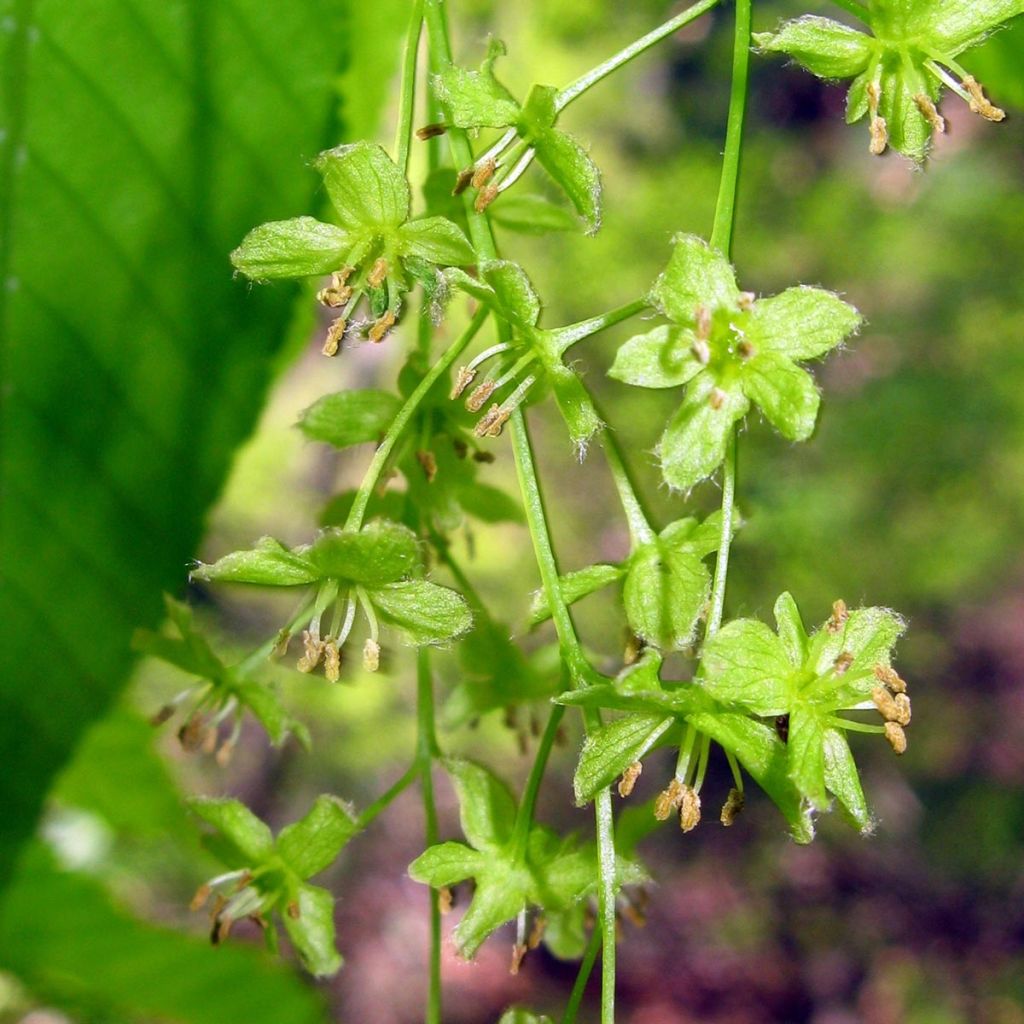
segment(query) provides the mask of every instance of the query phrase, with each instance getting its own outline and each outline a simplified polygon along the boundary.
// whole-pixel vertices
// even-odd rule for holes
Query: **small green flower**
[[[889,146],[918,162],[925,158],[933,133],[945,132],[945,121],[936,108],[943,84],[963,99],[974,112],[991,121],[1002,121],[1005,115],[986,98],[981,85],[955,60],[962,52],[979,44],[993,31],[1024,10],[1023,0],[876,0],[869,5],[868,34],[826,18],[808,15],[785,23],[775,32],[757,34],[754,38],[762,52],[788,55],[821,79],[854,79],[847,97],[847,123],[853,123],[869,115],[870,151],[878,156]]]
[[[215,945],[227,938],[235,921],[250,918],[262,928],[269,948],[276,949],[276,932],[269,918],[276,913],[304,966],[317,977],[333,975],[343,962],[335,947],[334,900],[330,892],[307,881],[327,868],[360,828],[350,807],[330,795],[319,796],[304,818],[282,829],[275,838],[268,826],[237,800],[199,797],[188,801],[192,810],[217,832],[205,838],[205,845],[229,870],[201,886],[192,901],[192,910],[200,910],[212,897],[211,940]]]
[[[784,592],[775,603],[776,633],[760,621],[745,618],[728,623],[707,642],[703,653],[699,681],[704,690],[719,701],[765,719],[785,716],[788,775],[810,809],[825,810],[830,791],[863,831],[872,826],[854,760],[844,734],[848,730],[884,733],[897,754],[906,750],[905,730],[912,713],[905,683],[890,666],[891,651],[905,627],[901,618],[889,609],[870,607],[849,612],[842,600],[835,603],[831,617],[813,634],[808,637],[793,598]],[[884,719],[883,726],[869,725],[843,717],[839,712],[876,709]]]
[[[290,732],[305,746],[309,746],[309,734],[304,726],[290,717],[272,689],[251,678],[241,665],[227,665],[214,651],[203,634],[195,628],[191,610],[183,604],[165,596],[168,618],[178,636],[144,630],[137,631],[132,645],[142,653],[159,659],[197,678],[195,682],[179,693],[153,716],[152,723],[157,726],[169,720],[179,708],[187,707],[184,722],[178,730],[179,741],[186,751],[216,752],[217,762],[224,766],[230,758],[240,735],[244,710],[249,709],[265,728],[273,744],[281,744]],[[225,739],[221,737],[221,728],[229,719],[234,722]]]
[[[370,629],[363,647],[363,665],[367,671],[377,671],[380,663],[379,619],[395,627],[413,645],[439,644],[452,640],[469,629],[473,618],[463,598],[457,592],[423,579],[422,553],[415,535],[404,525],[379,519],[358,530],[330,528],[323,531],[313,544],[290,549],[271,537],[262,538],[253,549],[234,552],[212,564],[199,566],[192,571],[192,579],[215,582],[234,582],[276,587],[315,587],[315,597],[308,607],[308,619],[303,636],[304,652],[297,665],[300,672],[312,672],[323,662],[326,676],[331,682],[339,680],[343,647],[352,632],[358,608],[362,610]],[[285,652],[292,634],[285,629],[279,636],[277,652]],[[324,617],[333,609],[329,630],[324,635]]]
[[[338,225],[323,223],[309,216],[264,224],[252,230],[230,257],[236,270],[255,281],[331,275],[331,283],[317,294],[322,305],[341,311],[328,330],[323,354],[335,356],[344,337],[365,326],[370,341],[380,342],[399,318],[404,296],[416,280],[432,295],[437,286],[437,267],[470,265],[477,260],[473,249],[460,228],[445,217],[411,217],[411,192],[406,178],[380,145],[361,142],[324,151],[314,161],[338,218]],[[373,318],[372,325],[350,323],[357,306],[365,295]]]
[[[812,287],[793,287],[776,296],[760,299],[738,288],[733,268],[725,258],[696,236],[680,235],[675,237],[672,258],[651,292],[650,300],[671,322],[628,340],[620,347],[609,375],[628,384],[652,388],[687,386],[684,402],[666,427],[658,449],[664,478],[673,488],[688,489],[713,473],[723,461],[731,428],[756,402],[766,417],[788,440],[805,441],[814,430],[820,398],[812,376],[796,363],[824,355],[857,329],[861,318],[855,309],[830,292]]]
[[[559,112],[556,88],[535,84],[523,105],[495,77],[493,67],[496,59],[506,53],[504,43],[491,39],[487,54],[478,71],[470,71],[453,64],[446,65],[434,78],[436,91],[452,126],[466,129],[507,128],[499,140],[458,176],[456,194],[471,186],[478,190],[475,206],[478,211],[484,210],[520,178],[536,158],[567,196],[592,233],[600,227],[600,176],[597,168],[583,147],[571,136],[555,126]]]

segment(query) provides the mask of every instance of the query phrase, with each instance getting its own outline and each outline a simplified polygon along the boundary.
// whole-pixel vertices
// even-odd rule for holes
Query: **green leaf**
[[[743,388],[749,398],[759,406],[767,418],[783,436],[792,441],[805,441],[813,432],[820,403],[820,395],[811,376],[785,356],[770,352],[764,352],[756,355],[745,364],[743,374]]]
[[[859,774],[846,738],[838,729],[825,728],[823,738],[824,777],[828,790],[835,795],[846,812],[861,831],[866,834],[871,831],[873,824],[860,781]]]
[[[46,789],[84,729],[107,710],[132,666],[130,639],[136,627],[154,627],[163,616],[161,593],[179,589],[237,445],[249,436],[262,405],[294,301],[291,287],[256,292],[233,276],[227,254],[254,224],[308,212],[316,189],[302,159],[339,131],[329,114],[337,105],[338,42],[349,34],[349,0],[298,0],[272,12],[254,0],[182,8],[146,0],[92,0],[86,17],[71,17],[64,5],[5,5],[0,59],[6,74],[0,88],[0,191],[0,335],[4,340],[4,395],[0,417],[0,617],[10,633],[0,651],[0,744],[19,770],[2,774],[0,877],[7,877],[18,846],[32,831]],[[50,656],[76,679],[71,688],[39,667],[40,630]],[[68,402],[69,367],[74,367],[74,401]]]
[[[246,866],[251,867],[261,864],[271,856],[274,848],[273,837],[269,828],[240,801],[227,798],[193,797],[187,802],[190,809],[205,822],[218,831],[222,837],[230,843],[237,855],[238,863],[227,866]]]
[[[449,841],[428,847],[408,868],[409,875],[416,881],[438,888],[454,885],[477,874],[487,861],[485,855],[462,843]]]
[[[734,270],[726,258],[697,236],[680,234],[673,237],[673,250],[668,266],[658,279],[651,293],[652,301],[672,320],[679,325],[692,325],[695,321],[697,307],[702,306],[712,310],[722,307],[736,308],[739,296]]]
[[[620,346],[608,375],[625,383],[646,388],[670,388],[686,384],[704,368],[693,352],[692,347],[695,337],[691,331],[672,325],[661,325],[646,333],[632,337]]]
[[[273,537],[262,537],[253,549],[230,553],[212,564],[199,564],[190,574],[191,578],[209,582],[233,582],[269,586],[297,586],[314,582],[322,576],[318,569],[308,558],[291,551]]]
[[[374,587],[396,582],[417,572],[421,568],[422,560],[418,539],[407,526],[385,520],[374,520],[358,531],[350,530],[327,529],[317,539],[308,552],[308,558],[322,577],[334,578]]]
[[[726,624],[705,645],[701,662],[701,685],[708,692],[723,702],[739,704],[755,714],[768,716],[785,713],[789,708],[789,681],[795,669],[788,656],[786,645],[767,625],[755,619],[739,619]]]
[[[321,795],[316,800],[310,810],[302,819],[283,828],[277,837],[276,847],[281,856],[302,879],[308,879],[328,867],[337,857],[341,850],[358,830],[356,819],[350,808],[337,798],[329,795]]]
[[[421,259],[433,264],[444,266],[462,266],[475,263],[477,259],[475,251],[460,227],[445,217],[427,217],[406,222],[399,230],[401,255]]]
[[[601,221],[601,185],[600,172],[584,148],[571,136],[557,129],[552,128],[542,134],[535,142],[537,160],[566,194],[587,226],[587,234],[593,234],[599,229]]]
[[[289,220],[265,223],[251,230],[229,257],[235,269],[252,280],[263,281],[323,275],[341,268],[352,245],[351,235],[339,227],[321,222],[312,217],[304,216]]]
[[[664,650],[677,650],[685,647],[691,642],[710,587],[711,578],[700,554],[684,545],[671,545],[660,538],[655,542],[638,548],[630,558],[623,595],[627,619],[633,632],[644,641]]]
[[[452,935],[458,951],[463,958],[471,959],[488,936],[503,924],[513,919],[527,904],[526,890],[529,880],[521,878],[507,861],[496,859],[477,878],[477,886],[470,905]]]
[[[42,1004],[65,1010],[79,1020],[133,1021],[137,1020],[186,1021],[190,1024],[223,1024],[227,1021],[245,1021],[251,1024],[326,1024],[327,1014],[322,997],[281,964],[247,942],[226,943],[214,951],[207,940],[137,920],[118,905],[96,880],[57,869],[49,852],[39,844],[31,844],[7,893],[0,914],[0,961],[24,983]]]
[[[818,77],[829,79],[840,79],[855,76],[866,68],[874,50],[870,36],[827,18],[808,15],[785,23],[776,32],[756,34],[753,40],[762,53],[780,53],[791,57]]]
[[[440,644],[450,641],[469,630],[472,624],[472,614],[464,599],[454,590],[423,580],[411,580],[406,582],[396,583],[371,591],[370,599],[384,620],[398,627],[412,645]]]
[[[824,728],[815,711],[799,705],[790,714],[787,745],[790,777],[800,792],[816,809],[823,810],[828,805],[825,783]]]
[[[583,457],[588,442],[603,425],[598,415],[588,392],[576,373],[560,362],[547,366],[547,377],[560,412],[567,426],[570,438],[577,448],[579,457]]]
[[[403,174],[381,146],[362,141],[340,146],[322,152],[312,163],[322,176],[327,193],[343,225],[350,228],[356,226],[367,228],[396,227],[408,219],[411,201],[409,186]]]
[[[833,293],[814,287],[800,286],[788,289],[777,295],[757,300],[751,312],[747,336],[755,351],[770,350],[798,361],[820,357],[857,331],[862,319],[856,309]]]
[[[488,53],[478,71],[470,71],[453,64],[447,64],[433,80],[437,95],[445,110],[448,122],[460,128],[503,127],[516,123],[521,107],[509,92],[494,76],[493,66],[497,58],[507,53],[502,41],[491,38],[488,44]]]
[[[575,231],[579,223],[575,216],[565,207],[538,195],[511,193],[501,197],[501,202],[494,204],[488,211],[491,221],[509,230],[528,235],[540,235],[549,233]]]
[[[516,814],[516,802],[505,784],[484,767],[465,759],[449,759],[444,762],[459,800],[461,826],[465,836],[477,850],[486,850],[501,847],[510,839]]]
[[[361,443],[376,442],[391,424],[400,407],[400,399],[391,393],[372,389],[362,389],[325,395],[300,413],[298,426],[304,435],[311,440],[326,442],[338,448],[342,448]]]
[[[673,717],[645,714],[633,714],[616,720],[591,733],[585,741],[574,777],[574,792],[577,805],[582,806],[594,798],[597,793],[607,787],[631,765],[642,758],[675,721]]]
[[[570,605],[619,579],[624,572],[621,566],[605,564],[596,564],[577,571],[571,572],[560,577],[559,583],[562,597],[566,604]],[[530,626],[535,625],[547,619],[552,615],[545,591],[539,590],[534,594],[530,614]]]
[[[327,977],[333,975],[342,966],[342,959],[335,946],[334,899],[330,892],[322,888],[309,885],[301,885],[297,894],[298,916],[294,917],[286,912],[280,916],[288,935],[305,968],[316,977]]]
[[[694,727],[708,735],[736,757],[745,769],[774,802],[789,823],[793,837],[798,843],[809,843],[813,838],[813,827],[811,819],[788,775],[787,746],[781,741],[773,728],[741,714],[700,712],[688,716],[688,720]]]
[[[918,162],[922,161],[927,154],[932,132],[932,127],[918,106],[914,96],[925,91],[925,81],[908,81],[901,66],[883,71],[880,84],[881,94],[879,113],[885,120],[888,133],[888,143],[892,148]]]
[[[520,113],[519,122],[520,135],[527,141],[534,143],[553,126],[557,118],[557,98],[558,90],[550,86],[533,84]]]
[[[798,608],[791,594],[784,592],[776,601],[774,608],[774,615],[777,625],[778,635],[790,662],[795,667],[803,666],[808,652],[808,638]]]
[[[687,490],[715,472],[724,459],[731,428],[749,410],[749,401],[738,386],[719,393],[721,400],[717,408],[712,404],[716,386],[709,374],[702,374],[689,387],[685,400],[668,423],[659,445],[659,453],[664,480],[673,488]]]
[[[816,633],[812,641],[811,654],[815,671],[820,675],[831,671],[837,657],[844,652],[854,658],[847,672],[855,675],[860,671],[869,671],[877,664],[889,666],[892,648],[906,629],[905,621],[897,614],[889,609],[878,607],[868,607],[850,612],[842,628],[836,632],[824,627]]]

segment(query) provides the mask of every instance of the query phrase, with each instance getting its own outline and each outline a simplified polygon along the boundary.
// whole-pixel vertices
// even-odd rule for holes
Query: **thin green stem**
[[[517,856],[521,858],[525,855],[529,831],[532,826],[537,798],[552,748],[565,711],[564,705],[553,705],[545,729],[541,737],[531,770],[518,808],[513,831],[513,848]]]
[[[406,789],[420,777],[420,766],[418,762],[414,762],[407,770],[389,789],[366,808],[356,819],[356,826],[357,830],[365,829],[371,823]]]
[[[655,538],[655,533],[643,508],[627,467],[617,436],[610,427],[606,426],[601,435],[603,443],[602,448],[625,515],[633,547],[652,542]]]
[[[722,517],[721,531],[705,639],[712,637],[720,627],[723,616],[729,559],[733,527],[736,475],[736,459],[737,439],[735,427],[729,437],[723,468]]]
[[[564,1012],[560,1020],[560,1024],[575,1024],[579,1008],[598,953],[602,945],[602,934],[600,929],[595,927],[591,935],[572,990]]]
[[[863,5],[855,0],[833,0],[834,4],[843,9],[865,23],[869,23],[870,14],[869,10]]]
[[[280,632],[265,641],[248,655],[236,666],[236,670],[243,675],[268,657],[277,645],[280,636],[282,632],[290,634],[296,626],[309,618],[317,601],[318,594],[312,593],[305,598]]]
[[[434,759],[440,755],[436,735],[433,681],[430,665],[430,650],[422,646],[417,652],[417,764],[419,768],[425,827],[425,844],[428,849],[439,841],[439,833],[432,772]],[[424,1024],[441,1024],[441,918],[438,890],[430,888],[430,943],[428,996]]]
[[[579,341],[597,334],[651,307],[649,301],[644,298],[626,304],[608,312],[556,329],[551,332],[555,337],[557,348],[560,354]]]
[[[403,173],[407,173],[413,126],[416,86],[416,74],[419,45],[423,21],[423,0],[414,0],[410,14],[402,65],[398,118],[395,144],[396,162]]]
[[[487,308],[481,308],[475,315],[463,334],[454,341],[425,375],[399,411],[376,451],[357,492],[345,524],[346,529],[355,530],[361,527],[369,500],[396,443],[425,396],[474,338],[489,314]]]
[[[601,1024],[615,1024],[615,1012],[616,940],[617,936],[616,907],[616,861],[611,790],[607,787],[598,793],[595,799],[597,827],[597,844],[599,879],[598,891],[602,942]]]
[[[730,258],[738,182],[741,158],[748,83],[751,39],[751,0],[737,0],[736,5],[732,77],[727,124],[727,136],[711,241],[711,246]]]
[[[594,68],[561,90],[555,99],[556,109],[560,111],[594,85],[670,35],[698,18],[717,4],[719,0],[701,0],[690,8],[662,24]]]

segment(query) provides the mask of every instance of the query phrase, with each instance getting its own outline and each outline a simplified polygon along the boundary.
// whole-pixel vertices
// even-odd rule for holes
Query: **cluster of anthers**
[[[333,683],[340,680],[342,662],[342,650],[353,629],[358,604],[366,617],[370,633],[363,643],[362,662],[364,670],[375,673],[380,667],[382,650],[379,640],[379,625],[372,606],[361,587],[355,587],[347,596],[337,595],[318,598],[313,614],[302,633],[303,652],[295,665],[299,672],[312,673],[322,664],[326,679]],[[273,653],[278,659],[286,654],[293,636],[293,632],[286,628],[278,634]],[[333,601],[333,614],[330,631],[322,635],[323,616]]]
[[[1002,122],[1005,118],[1005,111],[995,105],[985,96],[982,85],[971,75],[959,70],[962,79],[958,82],[934,60],[927,60],[925,66],[936,78],[967,103],[971,111],[992,122]],[[880,69],[878,77],[867,85],[867,93],[870,137],[869,150],[873,155],[881,155],[887,148],[889,139],[887,121],[878,113],[881,99]],[[924,119],[938,135],[946,132],[946,122],[929,96],[924,93],[914,94],[913,100]]]
[[[907,684],[890,666],[876,665],[872,671],[880,684],[873,688],[871,695],[872,701],[884,720],[884,735],[896,754],[903,754],[907,748],[907,739],[905,731],[911,720],[911,702],[907,692]]]
[[[322,351],[325,356],[336,356],[346,335],[364,330],[370,342],[379,343],[384,339],[396,322],[400,308],[402,291],[392,275],[389,262],[383,255],[375,260],[368,272],[358,275],[355,284],[348,283],[358,271],[355,266],[346,266],[332,273],[330,283],[316,294],[319,304],[333,310],[340,310],[340,314],[329,325]],[[387,303],[384,312],[373,321],[356,324],[349,330],[351,316],[360,300],[368,290],[376,291],[386,287]]]
[[[264,931],[270,926],[266,916],[272,909],[277,897],[273,894],[261,891],[254,883],[258,874],[247,867],[220,875],[201,885],[196,892],[190,904],[190,910],[196,912],[204,908],[213,896],[213,902],[210,908],[210,940],[215,945],[227,939],[236,920],[248,919]],[[295,920],[300,913],[298,902],[293,900],[284,911]]]
[[[498,437],[509,418],[526,397],[537,378],[535,373],[525,373],[537,357],[535,353],[530,352],[517,356],[498,360],[497,372],[489,373],[487,377],[471,391],[465,401],[465,406],[470,412],[478,413],[496,392],[515,382],[514,388],[501,403],[493,402],[474,427],[474,434],[478,437]],[[509,343],[499,343],[481,352],[467,364],[458,369],[450,394],[450,400],[458,400],[475,380],[482,364],[491,359],[504,356],[508,352],[514,352],[515,347]]]
[[[213,682],[198,679],[194,684],[181,691],[150,718],[150,722],[155,728],[167,722],[183,704],[191,700],[192,704],[177,734],[181,747],[189,753],[200,752],[214,755],[218,765],[228,765],[240,736],[244,709],[235,695],[223,693]],[[221,726],[234,715],[234,720],[226,738],[221,741]]]

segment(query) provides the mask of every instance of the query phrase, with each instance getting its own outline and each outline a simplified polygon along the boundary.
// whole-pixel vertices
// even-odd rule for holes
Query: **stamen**
[[[351,631],[354,621],[356,609],[356,603],[353,597],[350,595],[347,603],[344,621],[337,635],[336,644],[339,648],[344,645]]]
[[[475,371],[482,363],[494,356],[502,353],[512,348],[511,343],[498,343],[484,350],[472,359],[466,368]]]
[[[347,319],[343,316],[335,319],[329,327],[322,349],[322,354],[329,357],[337,355],[347,327]]]
[[[453,893],[450,887],[445,886],[437,889],[437,900],[439,913],[443,916],[449,914],[453,908],[454,900]]]
[[[909,725],[911,718],[911,707],[909,697],[905,694],[891,695],[888,689],[879,686],[872,689],[871,698],[877,710],[887,722],[894,722],[902,726]]]
[[[367,278],[367,284],[373,288],[379,288],[386,278],[389,270],[389,265],[387,260],[383,257],[379,257],[375,261]]]
[[[656,799],[654,807],[654,817],[660,821],[667,820],[671,813],[679,807],[683,798],[683,785],[678,778],[673,777],[666,789],[660,793]]]
[[[713,388],[708,397],[709,403],[714,410],[720,410],[723,406],[728,396],[726,392],[719,387]]]
[[[734,823],[737,816],[743,809],[745,804],[745,798],[743,792],[735,788],[731,788],[726,801],[721,810],[720,819],[722,825],[726,827],[731,827]]]
[[[873,667],[873,673],[877,679],[895,693],[905,693],[907,690],[907,684],[892,667],[879,664]]]
[[[395,315],[391,310],[387,310],[373,325],[368,334],[369,340],[374,343],[378,343],[382,341],[396,321]]]
[[[381,646],[377,641],[368,637],[364,644],[363,653],[363,666],[366,671],[371,672],[378,672],[380,665]]]
[[[511,417],[511,412],[504,410],[502,406],[494,404],[483,417],[479,420],[474,429],[475,435],[479,437],[498,437],[505,423]]]
[[[332,273],[330,285],[318,291],[316,298],[319,303],[330,308],[341,308],[351,297],[353,289],[345,283],[353,268],[346,268],[342,271]]]
[[[702,305],[697,305],[695,312],[695,316],[696,324],[695,328],[698,339],[706,341],[709,340],[711,334],[712,320],[711,311],[709,307]]]
[[[436,458],[433,452],[429,450],[416,451],[416,458],[420,465],[428,482],[432,482],[436,477],[438,469]]]
[[[849,651],[844,651],[835,659],[833,669],[836,675],[840,676],[846,673],[854,661],[854,657]]]
[[[196,891],[190,902],[189,907],[190,911],[195,912],[202,908],[209,898],[212,892],[212,886],[208,883],[203,883]]]
[[[478,213],[483,213],[497,197],[499,193],[498,187],[492,184],[480,190],[474,203],[474,210]]]
[[[547,921],[545,916],[539,913],[534,919],[532,926],[527,939],[527,945],[530,950],[536,949],[540,944],[546,929]]]
[[[443,123],[432,123],[418,128],[415,132],[416,137],[421,141],[425,141],[445,134],[447,130],[447,125]]]
[[[849,616],[848,610],[845,603],[841,598],[833,602],[832,610],[832,614],[826,626],[828,632],[834,634],[838,633],[845,625]]]
[[[642,762],[636,761],[627,767],[622,775],[618,785],[618,792],[621,798],[626,798],[631,794],[642,772]]]
[[[480,189],[489,181],[494,174],[497,166],[495,159],[489,159],[482,162],[478,162],[474,170],[470,183],[473,188]]]
[[[463,193],[469,186],[474,173],[474,167],[469,167],[459,172],[452,192],[453,196],[457,196]]]
[[[467,409],[472,412],[478,412],[494,392],[497,386],[495,380],[489,378],[476,387],[467,399],[465,404]]]
[[[1005,119],[1005,111],[993,105],[985,96],[982,87],[973,76],[968,75],[963,78],[962,85],[969,93],[971,98],[969,104],[971,111],[980,115],[990,121],[999,122]]]
[[[687,785],[682,787],[679,812],[680,825],[683,832],[689,832],[696,828],[700,821],[701,815],[701,802],[700,797],[695,787]]]
[[[708,342],[703,338],[697,337],[691,346],[691,352],[700,364],[705,366],[709,363],[711,354]]]
[[[511,187],[519,180],[529,167],[533,160],[536,154],[534,149],[530,148],[523,155],[508,174],[503,179],[498,185],[498,190],[499,194]]]
[[[877,82],[870,82],[867,87],[867,92],[870,116],[870,132],[871,140],[869,146],[869,152],[874,155],[881,155],[886,149],[888,142],[888,133],[885,119],[878,115],[879,104],[881,95],[880,87]]]
[[[341,658],[341,653],[338,645],[332,641],[327,641],[325,645],[325,676],[328,682],[336,683],[340,680]]]
[[[902,727],[897,722],[887,722],[884,727],[884,733],[887,740],[894,751],[898,755],[902,755],[907,750],[907,741],[905,733]]]
[[[324,653],[324,645],[319,636],[319,622],[317,621],[315,631],[309,630],[304,631],[302,637],[304,648],[304,653],[297,662],[297,671],[305,673],[310,673],[317,667]]]
[[[914,95],[914,101],[921,113],[936,133],[942,134],[946,132],[946,128],[945,120],[939,113],[935,105],[929,97],[922,93]]]
[[[455,400],[459,398],[476,377],[476,371],[466,365],[458,369],[455,380],[449,395],[450,400]]]
[[[749,312],[756,300],[756,295],[752,292],[740,292],[738,299],[738,305],[741,311]]]

